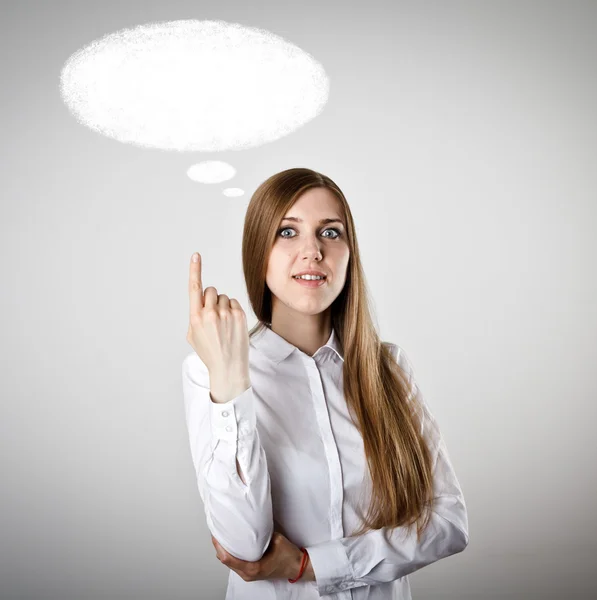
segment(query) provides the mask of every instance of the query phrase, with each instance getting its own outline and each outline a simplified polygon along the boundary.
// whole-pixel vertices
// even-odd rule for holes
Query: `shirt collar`
[[[298,350],[298,348],[286,340],[267,326],[264,326],[262,330],[252,336],[251,340],[251,344],[274,362],[279,363],[290,355],[294,350]],[[327,343],[318,349],[313,356],[313,358],[323,352],[322,348],[330,348],[344,361],[343,353],[337,336],[333,327]]]

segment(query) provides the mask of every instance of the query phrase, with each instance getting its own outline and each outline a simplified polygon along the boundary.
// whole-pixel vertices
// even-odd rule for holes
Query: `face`
[[[285,216],[300,219],[300,221],[284,219],[280,222],[268,264],[266,283],[272,293],[272,311],[282,310],[307,315],[316,315],[326,310],[338,296],[344,287],[349,257],[349,249],[341,203],[334,194],[325,188],[313,188],[301,195]],[[316,287],[303,286],[292,276],[306,270],[315,270],[323,272],[326,276],[322,284]],[[320,223],[324,219],[339,219],[328,223]]]

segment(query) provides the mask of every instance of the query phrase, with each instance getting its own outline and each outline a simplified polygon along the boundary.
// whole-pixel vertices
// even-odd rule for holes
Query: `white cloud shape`
[[[207,151],[240,150],[262,145],[288,135],[317,116],[324,109],[329,93],[329,80],[321,64],[301,48],[266,30],[222,21],[179,20],[146,24],[112,33],[90,43],[70,56],[61,70],[60,90],[63,100],[77,121],[93,130],[122,142],[144,147],[181,151]]]
[[[223,182],[233,178],[236,173],[236,169],[231,165],[225,162],[213,160],[211,161],[203,161],[192,166],[186,171],[189,178],[197,182],[210,184]]]
[[[244,195],[244,191],[240,188],[225,188],[222,193],[226,196],[229,197],[238,197]]]

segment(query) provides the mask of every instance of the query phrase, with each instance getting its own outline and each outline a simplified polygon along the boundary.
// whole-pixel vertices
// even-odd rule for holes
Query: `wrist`
[[[316,581],[316,579],[310,558],[308,555],[307,562],[305,569],[301,578],[307,581]]]
[[[212,400],[217,403],[225,403],[235,398],[243,393],[251,386],[251,382],[249,378],[243,378],[238,380],[234,380],[218,377],[210,377],[210,391]]]
[[[300,571],[304,553],[297,547],[296,553],[294,555],[289,568],[288,579],[296,579]],[[299,581],[305,580],[306,581],[315,581],[314,573],[311,564],[310,558],[307,553],[306,564],[303,573],[299,579]]]
[[[288,579],[295,579],[299,573],[302,560],[303,556],[303,552],[297,546],[295,551],[292,556],[292,560],[289,561],[290,563],[288,567],[288,571],[287,576]]]

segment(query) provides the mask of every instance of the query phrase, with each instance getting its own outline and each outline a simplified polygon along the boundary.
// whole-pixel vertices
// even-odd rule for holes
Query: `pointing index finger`
[[[189,282],[189,291],[190,311],[191,315],[199,312],[203,306],[203,293],[201,273],[201,255],[195,252],[190,263]],[[197,262],[194,262],[193,258],[197,257]]]

